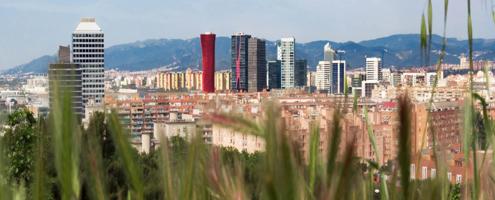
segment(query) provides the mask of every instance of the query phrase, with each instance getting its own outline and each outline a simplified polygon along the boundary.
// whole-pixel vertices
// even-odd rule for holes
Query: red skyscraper
[[[202,68],[203,72],[202,77],[202,88],[205,93],[215,92],[215,85],[214,81],[215,71],[215,41],[216,35],[213,33],[207,32],[200,35],[201,42],[202,54]]]

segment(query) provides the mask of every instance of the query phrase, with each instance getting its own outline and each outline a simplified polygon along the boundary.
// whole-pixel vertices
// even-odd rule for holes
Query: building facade
[[[248,39],[248,92],[257,92],[261,91],[267,87],[266,80],[267,79],[266,72],[266,48],[264,40],[252,37]]]
[[[248,41],[251,36],[243,33],[237,33],[231,36],[231,67],[232,73],[231,90],[237,92],[248,91]]]
[[[369,81],[375,80],[378,81],[382,80],[381,73],[381,58],[375,57],[368,57],[370,58],[366,58],[366,80]]]
[[[216,92],[215,91],[215,41],[216,35],[213,33],[208,32],[200,35],[202,51],[202,62],[203,66],[202,81],[202,91],[206,93]]]
[[[49,100],[50,108],[53,112],[57,100],[55,98],[60,97],[57,99],[62,100],[65,95],[69,95],[72,102],[72,110],[79,120],[84,117],[84,109],[82,91],[82,72],[78,65],[74,64],[64,63],[59,64],[50,64],[48,69],[49,85]],[[59,101],[58,106],[63,105]]]
[[[94,18],[82,18],[76,29],[72,35],[72,63],[77,65],[82,70],[82,93],[84,105],[90,100],[92,100],[97,104],[102,105],[104,97],[104,78],[105,74],[104,63],[104,34],[101,28],[99,27]]]
[[[280,89],[281,87],[281,63],[279,60],[276,60],[272,61],[268,61],[267,64],[267,68],[268,73],[267,78],[267,84],[269,89]]]
[[[294,77],[294,86],[300,88],[305,87],[307,82],[307,61],[305,60],[296,60],[295,66]]]
[[[316,74],[316,78],[315,82],[317,90],[322,91],[327,91],[327,93],[330,89],[331,70],[332,66],[332,65],[330,61],[320,61],[318,65],[317,64]]]
[[[277,57],[278,55],[280,62],[281,60],[281,88],[292,88],[296,87],[295,80],[295,44],[295,38],[291,37],[289,38],[283,38],[279,41],[277,49]]]
[[[345,83],[346,79],[346,61],[342,60],[335,60],[332,62],[331,81],[331,93],[334,94],[344,94],[346,85]]]

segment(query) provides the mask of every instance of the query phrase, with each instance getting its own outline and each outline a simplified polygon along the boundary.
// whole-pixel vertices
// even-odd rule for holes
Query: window
[[[431,169],[431,173],[430,177],[433,178],[437,177],[436,176],[436,169],[432,168],[434,169]]]
[[[450,182],[451,180],[452,174],[453,173],[449,172],[447,174],[447,178]]]
[[[422,167],[422,179],[427,179],[428,178],[427,174],[428,168],[426,167]]]
[[[458,184],[462,183],[462,175],[458,174],[457,176],[456,174],[456,183]]]
[[[416,175],[415,176],[416,169],[415,168],[415,164],[411,164],[411,170],[410,168],[411,174],[410,178],[413,179],[415,179]]]

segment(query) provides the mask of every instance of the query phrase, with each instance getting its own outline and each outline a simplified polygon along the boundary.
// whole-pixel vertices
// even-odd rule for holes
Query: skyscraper
[[[381,74],[381,58],[375,57],[368,57],[370,58],[366,58],[366,80],[370,80],[368,81],[374,80],[379,81],[382,79]]]
[[[283,38],[279,41],[277,49],[277,56],[278,58],[281,62],[281,87],[284,88],[293,88],[296,86],[295,83],[295,79],[294,75],[295,71],[295,38],[291,37],[289,38]]]
[[[344,94],[345,89],[346,74],[345,76],[346,70],[346,61],[344,60],[335,60],[332,62],[331,89],[331,93],[334,94]]]
[[[202,62],[203,66],[202,67],[203,71],[202,76],[202,88],[203,92],[208,93],[215,92],[215,41],[216,35],[213,33],[208,32],[200,35],[201,40],[202,54]]]
[[[239,92],[248,90],[248,39],[252,36],[241,33],[237,33],[231,36],[231,64],[232,76],[231,87],[232,91],[236,91]]]
[[[78,119],[82,119],[84,115],[84,109],[82,91],[82,72],[76,64],[70,64],[67,57],[68,47],[60,46],[59,49],[59,53],[58,62],[55,64],[50,64],[48,69],[49,89],[49,100],[50,110],[54,108],[56,100],[56,94],[59,98],[64,95],[69,95],[71,99],[72,107],[71,105],[72,110]]]
[[[104,34],[96,22],[94,18],[82,18],[76,29],[72,35],[72,63],[78,65],[82,72],[82,95],[84,104],[88,103],[89,100],[94,100],[95,105],[102,105],[104,97]]]
[[[264,40],[252,37],[248,39],[248,92],[256,92],[261,91],[266,88],[266,49]]]
[[[324,61],[329,61],[331,64],[333,60],[335,55],[335,52],[331,47],[330,43],[327,43],[324,47]]]
[[[330,83],[331,75],[332,63],[329,61],[320,61],[317,66],[316,73],[316,78],[315,82],[317,90],[322,91],[329,91],[330,89]]]
[[[268,82],[267,84],[269,89],[280,89],[281,87],[281,62],[278,60],[274,60],[276,61],[268,61],[267,64],[267,68],[268,74],[267,76]]]
[[[307,78],[307,61],[305,60],[296,60],[295,64],[294,77],[294,87],[302,87],[306,86]]]

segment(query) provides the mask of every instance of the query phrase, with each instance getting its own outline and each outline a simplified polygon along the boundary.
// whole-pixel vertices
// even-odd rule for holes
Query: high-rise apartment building
[[[102,105],[104,97],[104,42],[104,34],[101,28],[99,27],[94,18],[82,18],[76,29],[72,35],[72,63],[77,65],[82,71],[82,91],[83,101],[85,104],[90,100],[94,101],[95,105]]]
[[[203,83],[202,84],[202,88],[203,92],[208,93],[215,92],[215,40],[216,36],[214,33],[208,32],[200,35],[202,52],[202,65],[203,63],[202,70],[203,68],[202,79]]]
[[[307,61],[305,60],[296,60],[295,64],[294,77],[294,86],[299,88],[304,87],[306,86],[307,78]]]
[[[278,58],[281,62],[281,87],[284,88],[292,88],[296,87],[295,80],[295,54],[295,38],[291,37],[289,38],[283,38],[279,41],[277,49],[277,56]]]
[[[251,36],[243,33],[237,33],[231,36],[231,64],[232,76],[231,87],[232,91],[240,92],[248,90],[248,41]]]
[[[266,72],[266,48],[264,40],[252,37],[248,39],[248,92],[256,92],[261,91],[266,88],[266,77],[267,79]]]
[[[370,58],[366,58],[366,80],[370,81],[373,80],[380,81],[382,80],[381,67],[381,58],[375,57],[368,57]]]
[[[322,91],[329,91],[330,89],[331,71],[332,67],[332,63],[329,61],[320,61],[317,66],[315,82],[317,90]]]
[[[215,72],[215,88],[218,92],[219,91],[225,92],[230,90],[231,82],[231,71],[229,70],[225,70],[223,71],[219,71]]]
[[[267,68],[268,73],[267,78],[267,84],[269,89],[280,89],[281,87],[281,64],[280,60],[277,60],[273,61],[268,61],[267,64]]]
[[[344,60],[335,60],[332,62],[331,83],[331,93],[334,94],[344,94],[346,83],[345,85],[346,73],[346,61]]]

